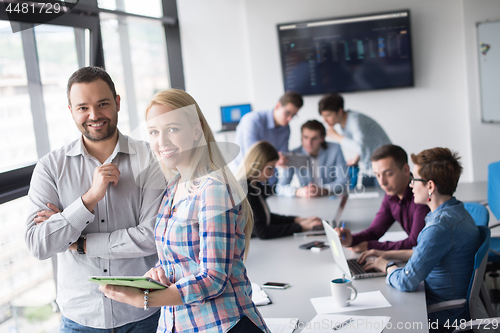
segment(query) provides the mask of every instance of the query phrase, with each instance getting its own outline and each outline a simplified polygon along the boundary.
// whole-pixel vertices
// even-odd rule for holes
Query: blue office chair
[[[476,320],[475,319],[492,317],[495,315],[490,303],[488,297],[484,283],[484,277],[487,261],[487,256],[490,240],[490,229],[486,226],[478,226],[480,232],[480,236],[482,241],[481,245],[477,251],[474,260],[474,268],[466,298],[462,299],[447,301],[431,305],[428,308],[428,313],[452,309],[465,307],[468,319]]]
[[[465,208],[473,218],[476,225],[488,227],[489,219],[489,213],[487,209],[484,205],[474,202],[467,202],[463,204]]]
[[[488,167],[488,192],[487,196],[488,200],[488,205],[491,211],[498,221],[500,218],[500,162],[490,163]],[[500,323],[500,317],[494,317],[497,316],[492,307],[491,303],[486,300],[483,304],[489,316],[481,316],[482,319],[468,322],[466,326],[460,329],[456,329],[453,333],[463,332],[473,330],[477,332],[481,332],[481,327],[484,329],[486,321],[484,318],[488,318],[488,322],[493,323],[493,322]],[[491,238],[488,254],[488,264],[485,270],[494,272],[488,274],[499,276],[495,271],[499,268],[500,258],[500,238]],[[476,205],[465,204],[466,205],[470,205],[468,209],[466,208],[473,217],[477,225],[484,225],[484,218],[479,217],[485,214],[479,211],[483,210]],[[499,290],[492,289],[491,292],[491,298],[496,304],[499,298]],[[499,226],[500,222],[490,226],[489,229]],[[481,288],[481,294],[483,294],[486,288],[485,289],[484,283]],[[476,213],[476,219],[471,211]],[[487,293],[484,297],[488,297]]]
[[[487,209],[484,205],[478,203],[472,202],[467,202],[463,204],[465,208],[473,218],[477,226],[488,226],[489,222],[489,213]],[[488,258],[488,263],[496,262],[500,262],[500,238],[490,238],[490,246]],[[490,229],[499,225],[500,223],[488,227],[491,228]],[[489,271],[488,267],[486,271]]]
[[[500,161],[492,163],[488,166],[488,204],[492,212],[496,219],[500,221]]]
[[[488,201],[488,205],[491,211],[496,218],[496,219],[500,221],[500,161],[492,163],[488,166],[488,190],[487,195]],[[488,262],[497,263],[497,265],[493,265],[496,269],[500,268],[499,264],[500,262],[500,238],[492,238],[490,244],[490,250]],[[496,227],[500,225],[500,222],[490,226],[490,229]]]

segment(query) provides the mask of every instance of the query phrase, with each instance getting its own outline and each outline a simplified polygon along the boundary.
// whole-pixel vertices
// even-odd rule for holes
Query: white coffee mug
[[[331,281],[331,290],[333,298],[334,305],[337,307],[344,307],[349,306],[351,301],[355,300],[357,296],[357,290],[352,285],[351,280],[347,279],[339,278]]]

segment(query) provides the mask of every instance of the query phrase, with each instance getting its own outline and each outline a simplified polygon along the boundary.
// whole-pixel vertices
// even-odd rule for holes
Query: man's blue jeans
[[[87,327],[79,324],[61,315],[61,320],[60,333],[155,333],[157,329],[159,319],[161,311],[157,311],[156,313],[149,317],[140,321],[127,324],[120,327],[115,328],[111,329],[102,329]]]

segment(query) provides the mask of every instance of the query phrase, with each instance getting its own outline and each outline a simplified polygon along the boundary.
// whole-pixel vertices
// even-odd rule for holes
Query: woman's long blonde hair
[[[216,143],[214,136],[199,106],[192,96],[183,90],[173,89],[168,89],[155,94],[152,99],[146,110],[146,119],[150,108],[154,105],[163,105],[171,108],[175,110],[181,109],[190,123],[194,126],[199,123],[202,129],[203,135],[199,141],[197,147],[193,148],[187,180],[190,188],[196,187],[200,182],[196,181],[203,177],[208,177],[227,185],[231,191],[230,195],[238,197],[234,198],[235,205],[241,201],[241,205],[242,215],[245,222],[245,246],[246,248],[244,258],[246,260],[249,250],[249,244],[253,229],[253,215],[251,207],[246,197],[246,193],[237,181],[231,171],[227,168],[226,163],[220,150]],[[159,162],[168,183],[175,178],[178,172],[166,167],[160,159]]]
[[[245,154],[243,162],[238,169],[236,174],[238,180],[251,180],[260,176],[263,171],[266,164],[272,161],[279,159],[279,155],[277,151],[272,144],[266,141],[258,141],[250,147],[247,153]]]

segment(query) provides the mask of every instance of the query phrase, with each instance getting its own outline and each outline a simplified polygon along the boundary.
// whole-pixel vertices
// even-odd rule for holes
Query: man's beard
[[[88,139],[95,142],[102,141],[107,139],[113,136],[117,128],[117,124],[118,118],[116,113],[112,119],[107,118],[93,122],[91,123],[98,123],[106,120],[107,127],[101,132],[91,132],[87,123],[81,126],[81,131],[83,135]]]

